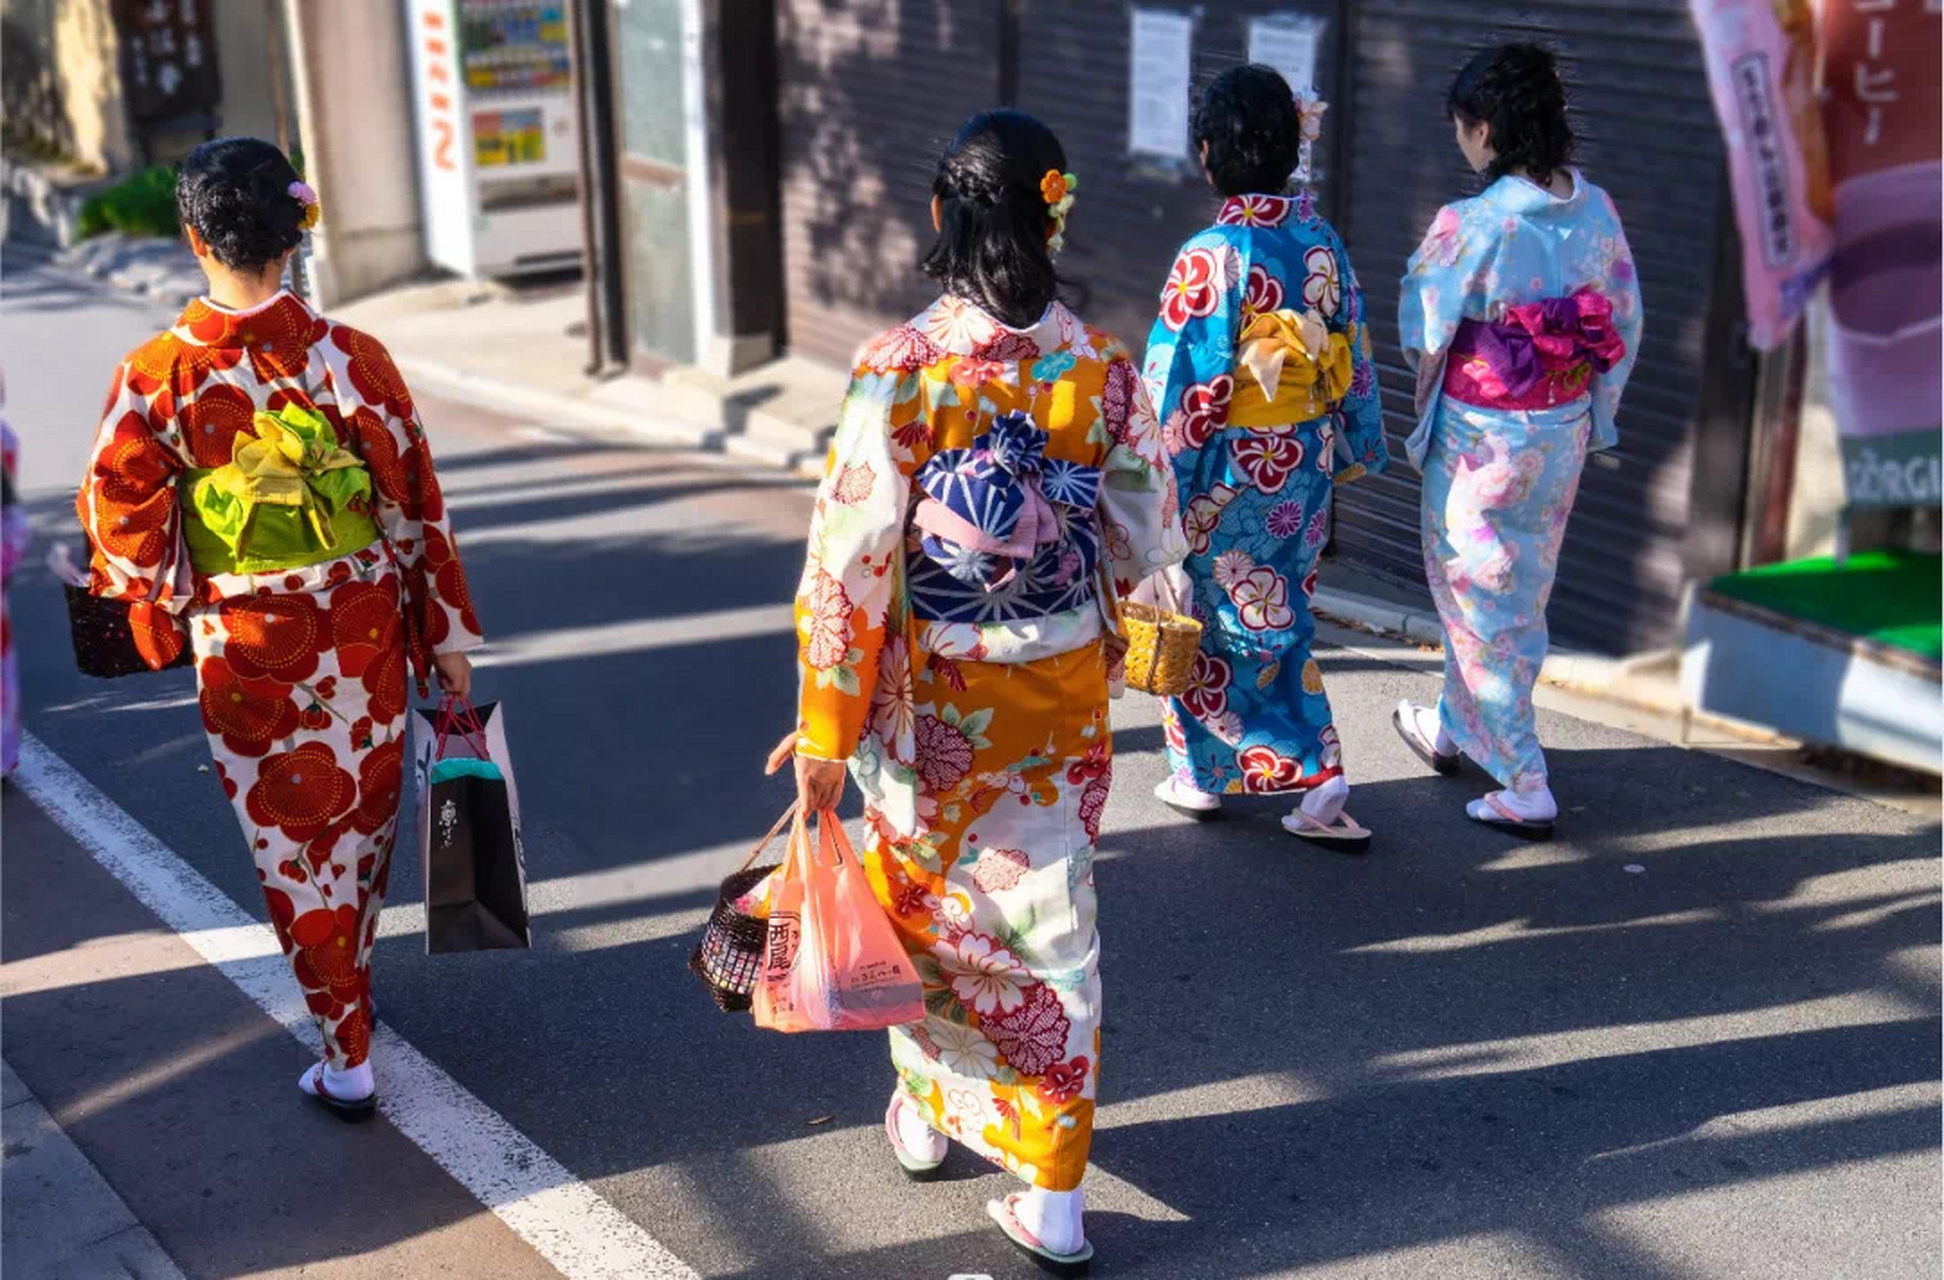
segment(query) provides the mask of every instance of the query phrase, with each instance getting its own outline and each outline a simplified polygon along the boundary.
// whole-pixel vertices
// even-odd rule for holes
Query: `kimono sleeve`
[[[99,597],[128,601],[138,649],[150,666],[159,669],[179,653],[188,636],[178,616],[196,602],[195,581],[183,534],[177,481],[183,467],[179,454],[155,434],[149,401],[128,384],[125,365],[117,371],[76,500],[77,515],[90,545],[91,591]]]
[[[1225,231],[1217,228],[1192,238],[1180,251],[1162,292],[1160,310],[1150,334],[1143,374],[1149,399],[1162,424],[1163,438],[1178,477],[1185,479],[1195,474],[1200,452],[1214,434],[1226,426],[1234,385],[1233,368],[1247,266],[1246,250]]]
[[[359,407],[349,419],[357,450],[373,474],[376,522],[405,578],[405,607],[412,625],[414,668],[422,679],[430,655],[470,651],[484,641],[436,473],[424,425],[414,402],[405,397]]]
[[[1617,415],[1621,398],[1637,360],[1639,344],[1644,334],[1644,309],[1633,257],[1617,212],[1609,198],[1605,198],[1605,209],[1610,222],[1609,236],[1612,247],[1603,255],[1603,276],[1597,286],[1612,304],[1615,328],[1625,345],[1625,354],[1606,373],[1596,375],[1593,391],[1593,427],[1589,448],[1596,451],[1611,448],[1618,442]]]
[[[1465,315],[1465,303],[1474,293],[1483,297],[1483,283],[1497,252],[1497,236],[1478,226],[1469,209],[1471,201],[1443,206],[1434,219],[1422,243],[1410,259],[1400,290],[1399,317],[1400,345],[1414,368],[1425,358],[1442,360]]]
[[[853,754],[866,725],[891,616],[900,546],[904,535],[911,482],[892,454],[892,417],[901,404],[913,407],[898,394],[907,382],[915,392],[917,376],[859,370],[847,394],[812,517],[806,562],[794,608],[799,668],[798,754],[816,759],[845,760]]]
[[[1336,315],[1328,319],[1329,328],[1343,333],[1351,345],[1353,374],[1350,389],[1337,411],[1336,427],[1339,433],[1338,481],[1343,483],[1385,471],[1391,458],[1384,430],[1380,392],[1373,363],[1365,296],[1356,276],[1347,251],[1332,227],[1327,238],[1328,247],[1337,262],[1344,300]]]
[[[1113,360],[1107,371],[1104,412],[1112,444],[1104,461],[1100,504],[1115,587],[1118,595],[1127,596],[1146,578],[1184,559],[1188,550],[1180,525],[1175,474],[1161,442],[1161,431],[1145,389],[1131,361],[1123,357]]]

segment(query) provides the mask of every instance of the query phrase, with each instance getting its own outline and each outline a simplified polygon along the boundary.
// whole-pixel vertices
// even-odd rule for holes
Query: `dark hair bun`
[[[1205,168],[1218,191],[1225,196],[1283,192],[1300,158],[1301,122],[1291,87],[1277,70],[1257,64],[1247,64],[1221,73],[1203,92],[1193,120],[1195,143],[1207,145]]]
[[[1031,115],[1009,109],[982,112],[965,123],[940,157],[931,190],[942,202],[940,238],[923,261],[923,270],[947,292],[977,304],[1008,325],[1024,328],[1038,321],[1059,293],[1060,282],[1049,252],[1050,212],[1039,185],[1048,171],[1066,172],[1065,150],[1051,130]]]
[[[275,262],[300,243],[305,208],[287,189],[300,179],[289,161],[277,147],[255,138],[231,137],[205,142],[190,153],[178,172],[176,187],[178,214],[183,226],[193,227],[218,261],[234,270],[255,271]]]
[[[1535,180],[1545,184],[1570,161],[1576,141],[1568,117],[1566,92],[1552,51],[1533,43],[1512,43],[1476,54],[1455,78],[1447,100],[1447,114],[1469,124],[1486,123],[1489,127],[1488,141],[1497,155],[1488,172],[1493,179],[1522,168]]]

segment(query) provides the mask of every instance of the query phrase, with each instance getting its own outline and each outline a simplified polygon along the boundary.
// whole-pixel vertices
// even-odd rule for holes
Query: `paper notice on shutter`
[[[1297,95],[1317,87],[1316,75],[1318,52],[1326,22],[1320,16],[1300,14],[1277,14],[1249,20],[1248,54],[1249,62],[1268,66],[1279,72]]]
[[[1189,121],[1193,19],[1182,13],[1138,7],[1131,12],[1128,149],[1132,153],[1179,161],[1189,155]]]

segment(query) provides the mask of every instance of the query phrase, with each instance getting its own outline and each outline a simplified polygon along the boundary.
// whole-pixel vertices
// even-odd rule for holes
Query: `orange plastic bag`
[[[925,1019],[921,979],[869,885],[835,813],[818,814],[815,846],[800,812],[794,821],[788,854],[773,884],[763,969],[752,996],[756,1025],[779,1031],[878,1030]]]

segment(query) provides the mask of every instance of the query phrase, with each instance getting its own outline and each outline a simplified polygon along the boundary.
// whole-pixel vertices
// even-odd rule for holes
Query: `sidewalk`
[[[603,438],[712,450],[813,477],[817,473],[845,391],[845,373],[816,361],[786,357],[732,378],[717,378],[695,367],[672,366],[655,378],[627,374],[600,380],[587,375],[586,307],[580,287],[516,288],[485,281],[447,280],[402,286],[335,310],[333,315],[381,338],[412,385],[485,409],[528,412]]]
[[[135,1280],[184,1280],[183,1274],[86,1156],[75,1146],[8,1064],[0,1066],[0,1138],[4,1138],[4,1163],[0,1163],[0,1239],[0,1270],[11,1280],[93,1280],[117,1276]]]

